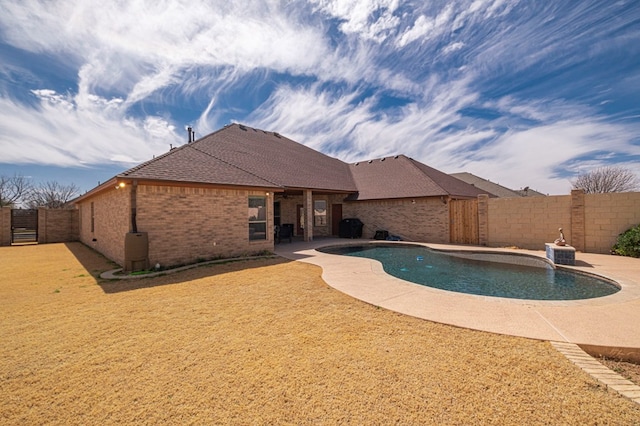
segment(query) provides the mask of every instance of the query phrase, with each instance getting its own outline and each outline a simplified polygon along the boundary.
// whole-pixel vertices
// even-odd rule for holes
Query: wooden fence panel
[[[449,204],[450,222],[450,242],[453,244],[464,244],[479,245],[478,208],[478,199],[472,199],[470,200],[451,200]]]

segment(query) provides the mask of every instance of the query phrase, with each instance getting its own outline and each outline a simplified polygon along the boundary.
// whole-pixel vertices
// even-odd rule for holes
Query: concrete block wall
[[[364,223],[363,238],[373,238],[377,230],[387,230],[390,234],[400,236],[406,240],[437,243],[448,243],[450,238],[449,231],[449,214],[448,205],[443,203],[439,197],[435,198],[425,198],[348,202],[343,205],[343,217],[357,217]]]
[[[124,265],[124,243],[125,235],[130,229],[130,186],[119,189],[108,189],[78,204],[79,230],[80,241],[96,250],[120,265]],[[93,233],[91,227],[92,220],[91,213],[91,206],[93,202],[94,226]]]
[[[79,237],[79,213],[77,209],[58,209],[38,208],[38,243],[52,243],[78,241]]]
[[[248,212],[248,197],[253,195],[258,196],[266,196],[266,191],[219,189],[203,187],[199,188],[147,185],[139,185],[137,191],[137,226],[139,232],[147,232],[149,240],[149,260],[151,265],[171,266],[222,257],[229,257],[252,254],[267,250],[273,251],[273,193],[267,197],[267,240],[249,241]]]
[[[549,196],[547,197],[493,198],[488,199],[487,226],[487,235],[486,239],[487,245],[496,247],[515,246],[527,249],[544,249],[544,243],[553,241],[559,237],[558,228],[563,228],[566,241],[571,245],[571,196]]]
[[[514,246],[529,249],[542,249],[545,243],[553,242],[559,236],[558,228],[562,226],[567,243],[577,250],[593,253],[609,253],[619,234],[640,223],[640,192],[593,194],[585,194],[580,190],[573,190],[571,195],[523,198],[490,198],[487,203],[480,198],[478,213],[481,233],[486,228],[486,245],[495,247]]]
[[[0,246],[11,246],[11,207],[0,207]]]
[[[584,202],[585,244],[584,251],[594,253],[609,253],[619,234],[634,226],[640,224],[640,192],[630,192],[626,193],[590,194],[584,195]]]

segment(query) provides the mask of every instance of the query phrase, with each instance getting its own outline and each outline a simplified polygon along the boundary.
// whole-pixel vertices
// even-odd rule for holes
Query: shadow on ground
[[[143,275],[139,277],[119,280],[109,280],[100,278],[100,274],[111,269],[118,268],[118,265],[106,258],[101,254],[89,247],[81,243],[65,243],[66,247],[90,274],[95,278],[97,283],[105,293],[109,294],[180,283],[186,281],[219,275],[236,271],[293,262],[282,257],[262,258],[252,258],[232,259],[215,263],[197,265],[192,268],[175,272],[169,270],[160,276],[147,277]]]

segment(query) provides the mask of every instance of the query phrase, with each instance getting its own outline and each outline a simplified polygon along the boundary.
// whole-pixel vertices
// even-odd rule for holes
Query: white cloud
[[[311,0],[317,5],[318,9],[332,17],[338,19],[342,22],[339,27],[342,32],[346,34],[354,34],[366,40],[372,40],[378,42],[384,41],[400,23],[400,18],[393,15],[399,5],[399,0]]]
[[[295,14],[289,14],[278,2],[240,1],[221,4],[181,0],[167,3],[129,2],[82,2],[25,0],[19,3],[8,4],[0,19],[0,25],[8,41],[20,48],[34,52],[63,52],[79,64],[81,84],[90,92],[97,87],[129,92],[133,102],[175,81],[180,71],[193,66],[230,67],[247,72],[260,68],[296,74],[310,73],[321,65],[330,54],[322,30],[302,23]]]
[[[443,50],[443,54],[448,54],[456,51],[462,49],[465,45],[465,43],[461,42],[455,42],[446,46]]]
[[[437,37],[450,28],[452,19],[454,16],[454,7],[450,4],[441,11],[436,17],[432,18],[422,15],[420,15],[411,28],[406,31],[398,38],[397,43],[398,47],[403,47],[412,42],[421,39],[429,40],[428,39]]]
[[[553,92],[539,93],[527,86],[538,72],[568,71],[611,47],[606,34],[621,33],[613,38],[615,49],[629,48],[639,31],[630,29],[634,16],[620,15],[615,22],[602,19],[618,6],[593,3],[566,9],[560,4],[539,2],[515,7],[518,1],[492,0],[402,3],[398,0],[312,0],[312,7],[302,1],[257,0],[219,1],[177,0],[169,2],[106,2],[71,0],[26,0],[3,4],[0,26],[4,42],[75,70],[77,75],[66,76],[64,85],[40,84],[48,79],[18,61],[0,65],[0,111],[0,162],[35,162],[64,165],[141,161],[184,141],[181,122],[176,134],[172,107],[201,108],[188,110],[199,136],[211,132],[230,118],[283,133],[312,147],[350,161],[403,153],[450,173],[465,169],[509,186],[528,186],[548,192],[566,192],[567,181],[553,177],[559,167],[578,168],[576,160],[605,147],[620,157],[637,155],[637,110],[627,109],[618,124],[608,124],[599,112],[607,99],[606,108],[614,108],[622,93],[639,85],[628,73],[617,82],[602,81],[593,102],[585,96],[573,101]],[[233,97],[240,92],[254,104],[234,103]],[[402,106],[383,106],[386,97],[399,99]],[[32,95],[35,107],[12,100]],[[608,159],[593,157],[581,164],[598,164]],[[11,92],[22,81],[24,93]],[[149,104],[161,111],[146,112]],[[475,116],[464,109],[480,110]],[[292,83],[282,84],[285,75]]]
[[[25,114],[26,106],[4,98],[0,98],[0,109],[4,112],[0,117],[0,163],[26,164],[33,163],[48,165],[71,166],[102,165],[112,163],[122,163],[124,168],[146,160],[169,149],[169,142],[176,144],[184,142],[174,133],[174,127],[162,118],[150,116],[140,119],[126,116],[120,99],[106,99],[95,96],[85,99],[83,106],[78,105],[71,96],[59,94],[51,90],[33,90],[34,94],[40,99],[36,108],[30,108]]]
[[[504,185],[519,188],[527,186],[556,194],[567,194],[571,186],[566,175],[585,171],[579,167],[586,165],[583,160],[575,161],[586,155],[593,156],[594,152],[606,151],[627,155],[640,156],[640,147],[627,143],[633,136],[633,129],[626,126],[607,124],[595,117],[565,121],[561,120],[525,129],[506,132],[491,143],[474,153],[468,153],[468,157],[462,161],[460,169],[493,179]],[[607,165],[607,156],[598,159],[594,157],[589,167]],[[631,169],[640,173],[640,168],[636,163]],[[558,176],[563,171],[567,174]]]
[[[556,102],[530,104],[507,97],[491,107],[498,106],[509,113],[519,126],[505,132],[501,128],[506,124],[503,117],[471,120],[461,115],[460,111],[477,103],[479,95],[470,90],[466,80],[438,84],[426,102],[411,103],[391,113],[377,112],[375,97],[360,99],[362,92],[329,92],[316,85],[305,89],[282,87],[259,109],[251,117],[251,124],[257,127],[278,131],[313,148],[350,162],[359,161],[397,154],[404,154],[449,173],[468,171],[515,189],[527,186],[547,193],[564,194],[570,190],[569,178],[557,175],[564,170],[568,174],[580,172],[577,160],[596,151],[608,150],[613,153],[634,156],[640,155],[640,146],[629,144],[638,130],[622,124],[610,124],[579,106]],[[640,168],[636,163],[631,169],[640,174]],[[602,158],[594,164],[606,164],[606,158]],[[528,121],[533,117],[542,121],[538,123]]]

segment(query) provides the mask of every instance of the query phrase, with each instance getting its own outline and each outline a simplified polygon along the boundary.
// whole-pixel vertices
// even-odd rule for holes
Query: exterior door
[[[331,216],[332,236],[339,236],[339,230],[340,222],[342,219],[342,204],[332,204],[331,209]]]

